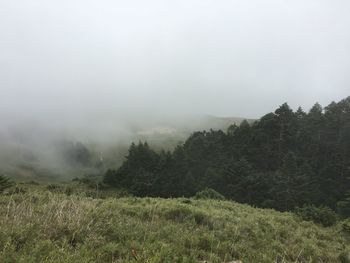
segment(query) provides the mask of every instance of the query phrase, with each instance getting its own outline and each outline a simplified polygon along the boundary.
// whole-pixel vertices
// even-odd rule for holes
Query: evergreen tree
[[[238,127],[235,123],[227,129],[227,133],[212,130],[193,133],[184,143],[176,147],[173,152],[162,151],[158,154],[150,148],[147,143],[131,144],[126,160],[118,170],[108,170],[104,178],[104,182],[115,187],[126,188],[134,194],[141,196],[156,196],[167,197],[192,196],[198,191],[207,188],[211,188],[230,199],[264,207],[270,207],[282,210],[289,210],[309,204],[320,206],[325,205],[338,210],[343,214],[347,214],[349,201],[348,192],[350,188],[350,132],[350,97],[337,103],[333,102],[324,109],[317,102],[307,114],[299,107],[295,113],[286,103],[280,106],[275,112],[269,113],[253,123],[243,121]]]

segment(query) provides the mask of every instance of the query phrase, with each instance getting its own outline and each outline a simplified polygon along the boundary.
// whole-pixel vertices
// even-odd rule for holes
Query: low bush
[[[226,198],[221,194],[213,189],[209,188],[205,188],[205,189],[201,191],[196,193],[195,198],[196,199],[208,199],[223,200]]]
[[[192,210],[186,207],[178,206],[180,207],[175,207],[165,212],[165,217],[167,220],[171,220],[177,222],[184,222],[187,218],[191,218],[192,216]]]
[[[60,185],[56,184],[50,184],[46,186],[46,189],[52,192],[58,192],[62,191],[62,187]]]
[[[301,208],[297,208],[295,212],[300,218],[306,221],[311,221],[315,223],[320,224],[323,226],[328,227],[336,224],[337,220],[337,216],[335,212],[328,207],[324,206],[317,207],[313,205],[306,205]]]
[[[350,198],[345,199],[347,200],[339,201],[337,204],[337,211],[341,216],[345,218],[350,217]]]
[[[341,231],[346,235],[350,237],[350,219],[346,219],[348,220],[344,220],[341,224]]]
[[[16,185],[15,186],[10,188],[7,190],[7,194],[11,194],[9,195],[16,194],[22,194],[26,193],[26,191],[23,187]]]
[[[13,183],[9,181],[9,179],[5,177],[0,175],[0,193],[3,193],[6,189],[10,188],[13,184]]]
[[[346,251],[344,252],[342,252],[339,256],[338,258],[340,263],[350,263],[350,253]]]

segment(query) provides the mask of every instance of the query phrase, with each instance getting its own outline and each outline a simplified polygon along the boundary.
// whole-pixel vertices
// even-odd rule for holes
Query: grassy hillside
[[[48,187],[40,186],[29,187],[26,192],[0,196],[0,262],[6,263],[67,262],[186,262],[229,262],[236,259],[244,262],[348,262],[344,253],[350,251],[349,234],[340,222],[335,227],[326,228],[301,220],[291,213],[282,213],[271,210],[258,209],[228,201],[184,199],[164,199],[154,198],[114,197],[117,193],[108,193],[109,197],[100,199],[88,192],[77,194],[71,192],[69,187],[60,187],[52,185]]]

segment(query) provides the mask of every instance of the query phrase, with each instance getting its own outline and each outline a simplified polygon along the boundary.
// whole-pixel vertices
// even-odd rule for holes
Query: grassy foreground
[[[184,199],[134,198],[135,197],[98,199],[79,195],[68,195],[42,190],[35,190],[17,194],[0,196],[0,262],[5,263],[70,262],[74,263],[103,262],[227,262],[240,259],[243,263],[260,262],[346,262],[346,257],[339,256],[350,250],[349,236],[343,231],[340,223],[334,227],[326,228],[301,220],[291,213],[281,213],[273,210],[259,209],[227,201]]]

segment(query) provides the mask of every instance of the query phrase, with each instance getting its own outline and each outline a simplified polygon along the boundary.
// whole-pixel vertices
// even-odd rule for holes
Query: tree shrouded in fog
[[[350,208],[349,193],[350,187],[350,96],[338,103],[333,102],[323,109],[317,102],[307,114],[300,108],[294,112],[286,103],[281,106],[273,113],[268,113],[259,120],[252,123],[245,121],[239,126],[233,125],[228,128],[227,132],[213,130],[193,133],[183,144],[178,146],[172,153],[163,151],[158,153],[150,149],[147,143],[131,144],[125,163],[116,171],[108,171],[105,176],[105,182],[116,187],[126,188],[134,194],[141,196],[157,196],[166,197],[191,196],[196,192],[209,187],[224,195],[226,198],[263,207],[269,207],[281,210],[291,210],[306,204],[325,205],[338,210],[342,213],[349,214]]]

